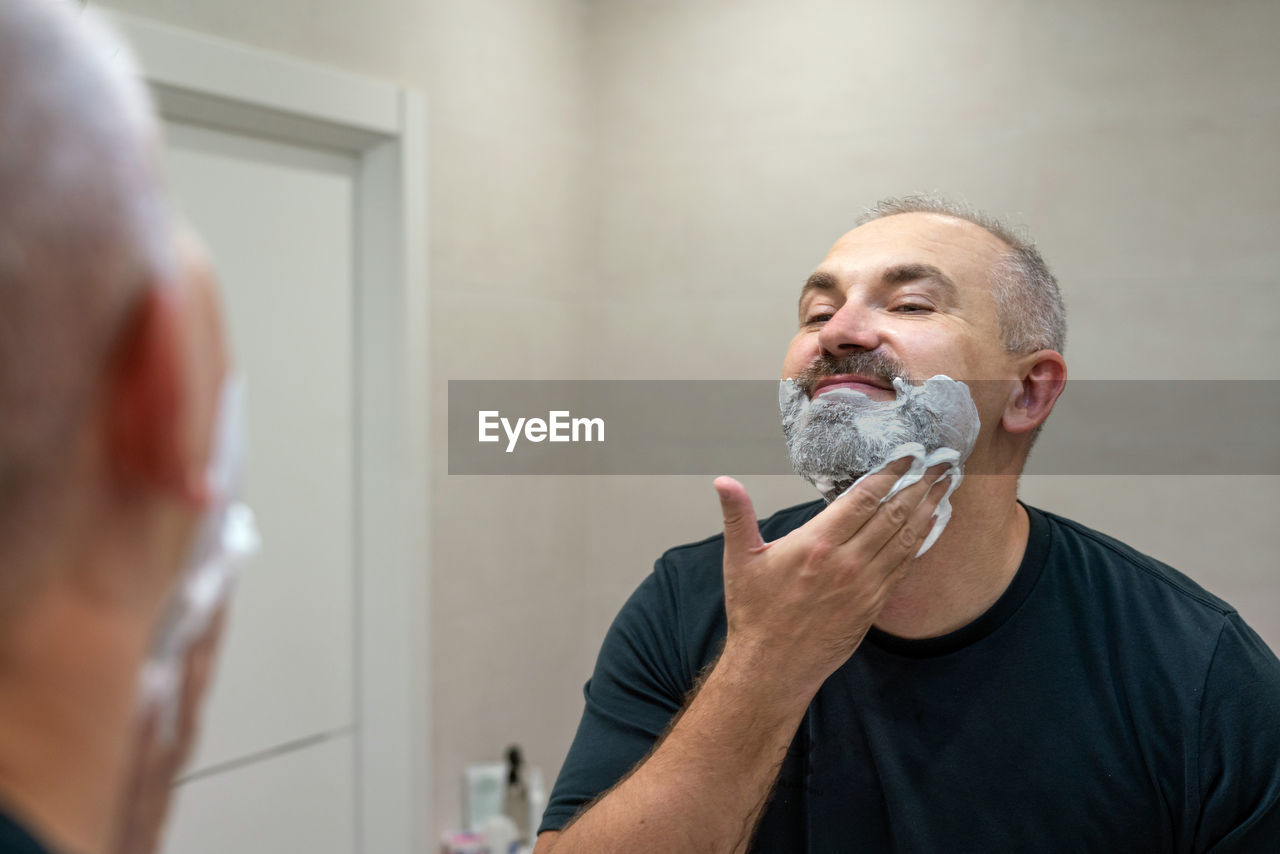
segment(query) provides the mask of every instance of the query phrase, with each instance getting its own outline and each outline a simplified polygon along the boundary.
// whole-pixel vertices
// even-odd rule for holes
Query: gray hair
[[[129,309],[146,285],[171,280],[175,264],[158,167],[159,133],[152,106],[127,47],[95,16],[66,3],[47,0],[0,0],[0,522],[4,522],[16,502],[67,449],[84,416]]]
[[[958,203],[936,195],[915,194],[879,201],[857,220],[858,226],[877,219],[904,213],[933,213],[957,218],[981,227],[1005,243],[1010,249],[991,271],[993,291],[1005,348],[1009,353],[1020,354],[1042,349],[1064,352],[1066,335],[1066,313],[1057,281],[1033,243],[1004,222],[964,203]]]

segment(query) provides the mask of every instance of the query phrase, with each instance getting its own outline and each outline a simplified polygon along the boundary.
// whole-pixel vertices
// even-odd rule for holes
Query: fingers
[[[883,500],[900,477],[909,470],[913,462],[912,458],[906,457],[895,461],[876,474],[865,477],[839,497],[825,510],[804,527],[824,530],[827,536],[836,544],[848,542],[881,510]],[[905,490],[892,500],[897,500],[910,490]]]
[[[931,473],[924,478],[924,483],[928,483],[926,495],[910,510],[905,521],[887,540],[868,564],[868,569],[885,577],[884,584],[892,584],[906,569],[910,561],[933,526],[933,514],[949,487],[951,478],[947,475],[947,467],[943,466],[943,477]]]
[[[195,745],[199,729],[200,714],[211,679],[217,650],[226,623],[228,604],[223,602],[212,617],[208,626],[188,650],[179,706],[178,736],[172,751],[172,774],[176,775],[186,764]]]
[[[724,524],[725,548],[726,556],[735,556],[745,554],[764,545],[759,530],[752,503],[744,486],[733,478],[721,476],[713,482],[720,500]]]
[[[863,527],[867,534],[863,541],[872,547],[872,551],[863,554],[869,559],[894,535],[911,519],[911,513],[924,501],[937,479],[947,471],[948,465],[937,465],[924,472],[924,476],[883,503]]]
[[[143,712],[135,732],[134,751],[116,819],[111,854],[150,854],[156,850],[158,815],[163,812],[163,805],[167,804],[170,777],[166,760],[169,752],[162,747],[158,733],[157,716],[154,708]]]
[[[157,708],[143,710],[135,737],[135,751],[118,817],[112,854],[154,854],[158,849],[168,812],[176,777],[191,756],[199,728],[200,710],[209,686],[220,638],[225,629],[227,606],[224,602],[213,615],[207,627],[187,650],[180,693],[176,739],[160,736]]]

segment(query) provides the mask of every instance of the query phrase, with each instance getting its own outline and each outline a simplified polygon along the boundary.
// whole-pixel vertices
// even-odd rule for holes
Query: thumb
[[[741,554],[749,550],[761,547],[765,544],[760,535],[752,503],[743,485],[731,477],[723,476],[713,481],[720,500],[724,524],[724,532],[727,554]]]

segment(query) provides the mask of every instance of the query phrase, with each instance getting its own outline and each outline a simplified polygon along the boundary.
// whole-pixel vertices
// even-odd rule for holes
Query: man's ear
[[[162,490],[178,500],[202,504],[206,488],[203,471],[191,447],[190,376],[186,363],[188,353],[184,343],[184,296],[176,286],[160,285],[145,288],[132,310],[117,347],[106,386],[107,395],[108,452],[120,475],[135,486]]]
[[[1002,418],[1002,427],[1010,433],[1018,434],[1030,432],[1041,425],[1050,414],[1058,398],[1064,390],[1067,376],[1065,361],[1059,352],[1051,350],[1040,350],[1026,357],[1020,383],[1009,397]]]

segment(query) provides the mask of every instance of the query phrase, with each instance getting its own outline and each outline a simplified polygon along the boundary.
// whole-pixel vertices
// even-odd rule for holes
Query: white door
[[[166,123],[165,168],[178,206],[209,245],[219,276],[238,369],[247,385],[250,445],[247,496],[258,517],[264,548],[241,574],[197,756],[179,788],[165,848],[168,854],[409,854],[427,849],[426,591],[428,514],[425,247],[425,111],[421,98],[396,86],[119,14],[108,15],[133,45]]]
[[[250,453],[246,496],[258,517],[263,547],[241,576],[200,748],[181,792],[167,850],[184,854],[308,851],[317,854],[346,854],[354,842],[353,681],[356,495],[354,485],[356,414],[353,409],[354,201],[356,167],[351,157],[171,121],[167,126],[167,176],[180,208],[208,244],[219,274],[236,363],[247,388]]]

